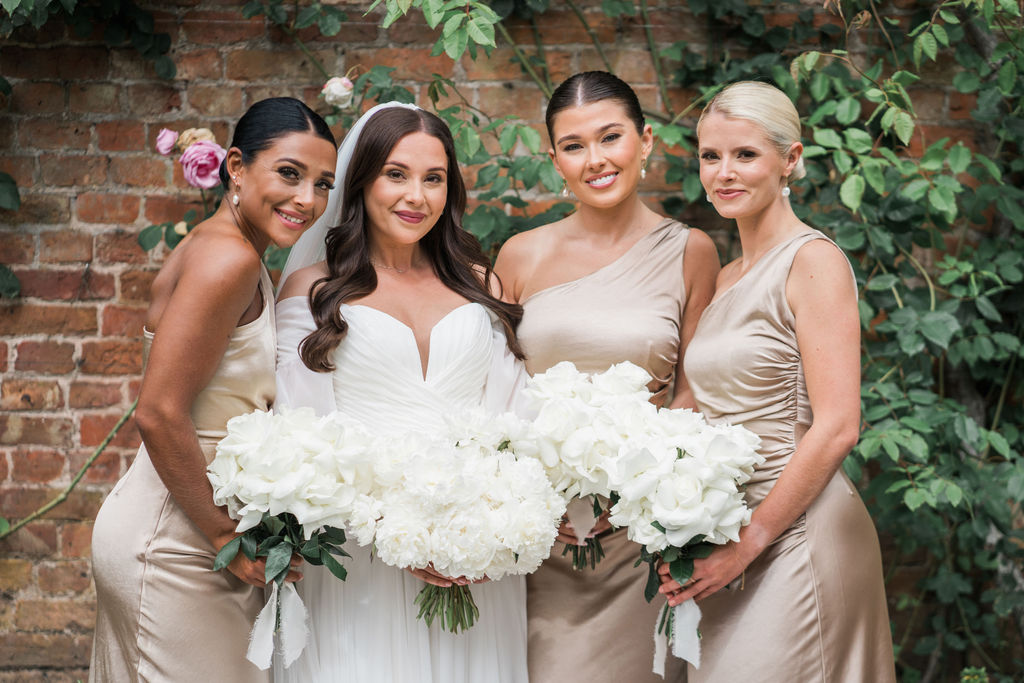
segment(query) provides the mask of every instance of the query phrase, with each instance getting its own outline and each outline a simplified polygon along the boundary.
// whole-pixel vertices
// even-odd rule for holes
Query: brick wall
[[[321,77],[290,39],[260,19],[244,20],[231,0],[176,0],[142,4],[155,11],[157,29],[171,34],[178,75],[171,83],[157,78],[149,65],[130,49],[108,49],[97,36],[78,40],[58,20],[37,31],[20,32],[0,46],[0,73],[14,86],[11,96],[0,95],[0,169],[13,175],[22,191],[22,208],[16,213],[0,211],[0,262],[10,265],[22,283],[22,298],[0,302],[0,515],[16,520],[32,512],[62,489],[136,396],[140,370],[140,333],[150,284],[163,254],[145,254],[136,243],[138,231],[152,223],[181,219],[187,209],[198,207],[198,192],[185,184],[178,164],[152,151],[159,128],[210,127],[224,145],[234,120],[253,102],[269,95],[293,95],[316,107]],[[73,680],[86,677],[95,607],[89,564],[90,524],[106,492],[130,463],[140,437],[130,421],[66,502],[0,545],[0,680]],[[396,66],[395,78],[426,97],[424,84],[434,72],[455,79],[473,103],[491,114],[516,114],[542,130],[544,98],[511,60],[513,51],[505,44],[477,62],[427,56],[436,34],[414,19],[401,20],[387,31],[378,28],[379,13],[361,19],[363,2],[348,8],[351,20],[333,40],[302,32],[314,54],[334,73],[381,64]],[[646,108],[662,108],[640,20],[610,21],[594,0],[582,3],[617,72],[635,86]],[[544,14],[538,30],[556,83],[573,72],[602,66],[585,33],[570,10]],[[944,83],[918,88],[918,106],[932,139],[948,134],[970,139],[970,131],[962,127],[972,104],[944,85],[949,65],[930,67],[930,75]],[[662,45],[684,38],[699,44],[703,37],[678,2],[650,2],[655,39]],[[528,22],[510,24],[511,34],[527,53],[535,50],[535,38]],[[655,161],[644,187],[653,203],[668,190]],[[719,225],[702,208],[682,218],[704,227]],[[676,107],[691,95],[673,91]]]

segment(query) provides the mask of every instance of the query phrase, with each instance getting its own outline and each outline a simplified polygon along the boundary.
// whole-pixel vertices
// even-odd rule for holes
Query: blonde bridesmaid
[[[211,569],[217,551],[237,535],[225,509],[214,506],[205,468],[231,417],[257,409],[266,410],[275,397],[275,333],[272,283],[260,257],[270,242],[289,247],[324,211],[334,175],[336,145],[323,119],[295,98],[274,98],[255,103],[238,122],[231,147],[219,171],[226,197],[212,217],[200,224],[171,252],[154,282],[144,330],[144,354],[147,360],[136,416],[143,443],[131,467],[104,502],[93,529],[92,553],[98,605],[90,681],[208,681],[247,683],[269,680],[269,675],[246,661],[248,633],[263,603],[264,565],[239,555],[226,570]]]
[[[740,540],[717,548],[707,559],[696,561],[693,577],[682,587],[663,574],[662,590],[673,605],[694,597],[703,611],[701,667],[689,669],[689,683],[730,681],[884,683],[896,680],[878,540],[864,504],[839,465],[858,440],[860,380],[857,292],[849,262],[831,239],[797,219],[790,204],[789,182],[803,176],[799,117],[787,95],[765,83],[743,82],[726,87],[706,108],[697,125],[701,180],[711,203],[722,216],[736,221],[743,254],[720,271],[714,300],[707,307],[688,348],[684,367],[698,407],[710,420],[743,425],[761,436],[764,461],[747,485],[746,499],[754,511],[751,523],[740,531]]]
[[[573,361],[582,371],[597,372],[627,359],[647,370],[654,379],[650,385],[656,404],[692,408],[692,396],[681,363],[696,323],[711,297],[719,266],[715,246],[705,234],[648,209],[637,194],[654,141],[635,94],[627,84],[607,72],[586,72],[573,75],[555,90],[547,108],[546,121],[552,147],[549,153],[569,192],[577,198],[578,210],[567,218],[510,238],[497,257],[496,270],[514,301],[523,305],[524,315],[517,332],[529,373],[541,372],[561,361]],[[652,674],[653,630],[661,602],[646,603],[643,597],[647,568],[633,566],[641,548],[626,539],[625,530],[611,532],[604,521],[590,533],[599,537],[607,556],[593,569],[574,570],[558,543],[550,559],[527,580],[528,653],[530,681],[536,683],[571,680],[644,682],[664,680]],[[571,526],[564,523],[558,539],[567,545],[579,542]],[[680,662],[670,663],[665,680],[678,681],[685,677]]]

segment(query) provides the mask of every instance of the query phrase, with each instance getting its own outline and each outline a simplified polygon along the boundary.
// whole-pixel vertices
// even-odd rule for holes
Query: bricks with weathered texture
[[[22,448],[10,453],[13,464],[11,478],[13,482],[26,482],[40,484],[54,482],[64,474],[67,460],[63,452],[39,448],[35,449]]]
[[[76,346],[67,342],[58,342],[57,341],[25,341],[18,344],[16,350],[15,370],[43,374],[65,374],[71,372],[75,367],[74,355]]]
[[[89,192],[78,195],[76,199],[76,214],[78,219],[86,223],[104,223],[127,224],[132,223],[138,218],[141,201],[137,196],[95,192]]]
[[[32,411],[55,410],[64,407],[64,394],[58,382],[52,379],[41,380],[16,377],[8,377],[0,381],[0,410],[17,411]]]

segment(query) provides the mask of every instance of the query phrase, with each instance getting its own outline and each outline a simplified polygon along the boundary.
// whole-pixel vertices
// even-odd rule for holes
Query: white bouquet
[[[714,545],[739,540],[739,529],[750,521],[751,512],[744,502],[742,486],[751,476],[756,465],[765,460],[757,451],[760,438],[742,426],[708,425],[700,415],[687,410],[662,409],[647,426],[647,432],[634,438],[622,449],[612,481],[619,498],[612,507],[609,521],[616,526],[625,526],[630,539],[643,545],[640,558],[651,565],[645,596],[649,602],[657,593],[659,582],[656,566],[659,559],[668,564],[672,577],[682,585],[692,576],[694,559],[707,557]],[[701,613],[691,599],[674,610],[664,609],[656,627],[656,633],[673,639],[673,653],[699,666],[698,624]],[[664,654],[656,657],[655,670],[663,669]]]
[[[629,362],[620,363],[601,373],[590,374],[579,372],[571,362],[564,361],[529,379],[525,391],[538,415],[532,425],[535,456],[541,460],[554,487],[567,500],[570,520],[578,537],[584,538],[604,511],[604,502],[615,496],[611,478],[618,469],[620,452],[632,437],[645,434],[649,424],[657,417],[657,408],[649,402],[651,394],[646,387],[651,378],[644,370]],[[604,554],[598,538],[586,538],[585,544],[566,548],[563,554],[572,551],[574,568],[594,567]],[[581,505],[579,499],[590,497],[593,502]]]
[[[374,489],[373,455],[379,447],[367,432],[339,412],[318,418],[309,407],[278,413],[257,411],[233,418],[227,422],[227,436],[218,443],[215,456],[207,471],[217,505],[226,505],[231,516],[239,521],[236,531],[242,534],[224,546],[215,559],[214,570],[225,568],[240,551],[252,560],[266,556],[266,581],[273,586],[271,598],[255,623],[247,657],[263,670],[269,667],[280,613],[280,632],[286,665],[296,658],[305,645],[305,609],[292,585],[284,583],[293,553],[300,553],[309,563],[326,566],[337,578],[345,579],[346,571],[334,555],[347,555],[341,546],[345,541],[344,525],[352,520],[358,536],[372,535],[372,525],[378,515],[376,502],[371,496]]]
[[[429,565],[442,574],[472,581],[533,572],[550,553],[564,509],[563,499],[554,492],[538,460],[517,457],[509,448],[512,432],[523,432],[522,423],[508,415],[490,418],[463,416],[449,421],[450,433],[438,435],[409,434],[393,439],[377,464],[378,499],[381,516],[376,523],[374,542],[377,555],[389,566],[423,568]],[[416,599],[421,617],[429,624],[440,614],[442,628],[454,633],[472,626],[479,614],[468,586],[455,584],[448,588],[427,585]]]

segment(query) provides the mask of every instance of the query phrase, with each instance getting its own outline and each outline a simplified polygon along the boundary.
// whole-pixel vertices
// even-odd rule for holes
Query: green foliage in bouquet
[[[327,526],[307,539],[303,537],[302,527],[290,512],[275,516],[265,512],[259,524],[247,530],[222,547],[215,559],[213,570],[218,571],[228,566],[240,551],[251,560],[266,558],[265,578],[268,585],[272,582],[282,585],[288,573],[292,556],[297,553],[311,564],[326,567],[333,575],[342,580],[346,579],[347,571],[334,556],[351,557],[342,547],[347,537],[343,529]]]
[[[448,587],[441,587],[427,584],[419,593],[413,602],[420,607],[417,618],[422,619],[429,627],[437,618],[442,629],[451,633],[457,633],[471,628],[479,617],[479,610],[473,597],[469,586],[455,585]]]

